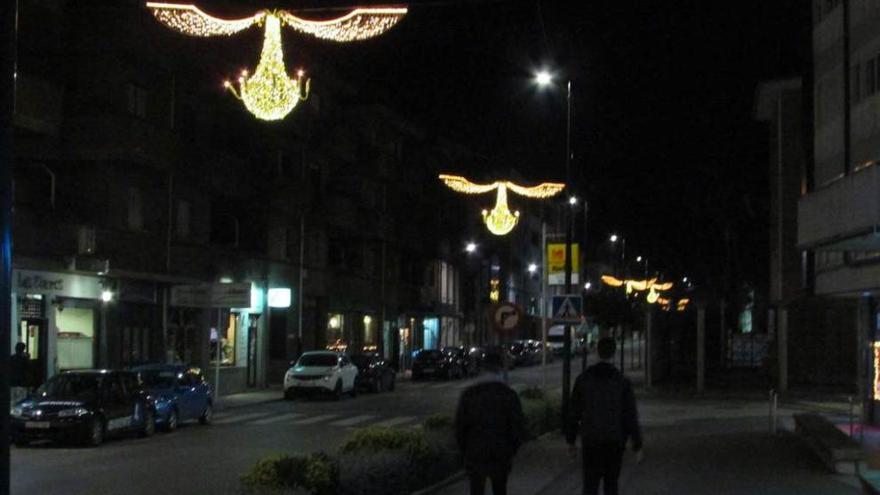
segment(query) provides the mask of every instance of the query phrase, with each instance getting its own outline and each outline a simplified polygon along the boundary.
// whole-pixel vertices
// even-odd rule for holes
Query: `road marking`
[[[214,424],[226,424],[251,420],[253,419],[262,418],[266,416],[271,413],[263,412],[258,413],[253,413],[249,414],[239,415],[230,416],[219,419],[213,421]]]
[[[346,419],[335,421],[328,424],[331,426],[353,426],[367,421],[376,417],[377,416],[371,415],[361,415]]]
[[[265,425],[284,422],[295,419],[300,418],[304,416],[304,414],[298,413],[290,413],[254,421],[250,424],[259,425]]]
[[[324,414],[326,415],[321,415],[293,422],[292,424],[297,425],[310,425],[325,421],[339,417],[339,414]]]
[[[446,382],[444,383],[435,384],[426,388],[435,389],[439,389],[446,388],[450,387],[456,383],[452,382]]]
[[[401,425],[412,421],[418,418],[414,416],[397,416],[384,421],[373,424],[372,426],[377,427],[391,427]]]

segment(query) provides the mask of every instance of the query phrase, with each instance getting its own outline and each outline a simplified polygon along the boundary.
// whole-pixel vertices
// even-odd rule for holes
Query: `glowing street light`
[[[110,290],[103,290],[101,293],[101,298],[102,302],[107,303],[112,302],[114,295],[112,291]]]
[[[592,283],[588,281],[588,282],[585,283],[584,288],[586,290],[590,290],[592,286]]]
[[[618,238],[619,237],[615,234],[612,234],[609,239],[610,241],[610,242],[614,243],[617,242]]]
[[[550,85],[552,82],[552,75],[548,71],[544,70],[535,74],[535,78],[534,79],[536,84],[542,87]]]
[[[537,272],[538,266],[536,263],[530,263],[528,266],[528,272],[533,274]]]
[[[573,196],[572,195],[569,199],[569,204],[573,206],[577,204],[578,200],[577,197]]]
[[[466,244],[465,251],[468,253],[474,253],[477,249],[477,244],[473,242],[469,242]]]

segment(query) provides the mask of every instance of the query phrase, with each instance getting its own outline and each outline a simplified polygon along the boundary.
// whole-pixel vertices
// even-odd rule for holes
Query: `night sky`
[[[439,0],[410,2],[410,13],[391,33],[364,43],[320,47],[302,40],[297,49],[314,51],[311,64],[328,64],[377,95],[392,96],[393,106],[428,130],[459,140],[490,159],[451,165],[450,170],[485,176],[504,176],[513,167],[532,180],[564,179],[565,121],[564,79],[573,79],[573,177],[590,201],[589,237],[600,244],[612,230],[626,235],[629,253],[645,255],[671,276],[687,275],[705,285],[717,285],[724,273],[724,259],[728,259],[732,278],[749,280],[765,291],[767,263],[767,181],[768,167],[766,127],[752,118],[756,84],[769,79],[800,76],[808,70],[810,47],[809,2],[793,0],[736,2],[615,0],[604,1],[494,0],[456,2]],[[560,77],[554,90],[537,90],[530,79],[539,67],[552,70]],[[291,8],[352,4],[314,0],[301,2],[277,1],[275,6]]]

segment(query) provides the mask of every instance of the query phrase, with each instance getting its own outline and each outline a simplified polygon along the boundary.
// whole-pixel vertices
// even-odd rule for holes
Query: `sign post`
[[[490,315],[495,331],[501,335],[509,335],[517,330],[522,319],[522,312],[520,308],[514,304],[505,301],[492,307]],[[502,355],[504,360],[503,373],[504,381],[507,382],[508,378],[508,369],[509,363],[507,359],[507,352]]]

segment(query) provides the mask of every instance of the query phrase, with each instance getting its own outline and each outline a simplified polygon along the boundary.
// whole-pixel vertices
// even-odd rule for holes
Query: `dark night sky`
[[[766,266],[767,155],[766,128],[751,119],[756,84],[763,80],[803,74],[810,54],[809,2],[796,0],[721,2],[690,0],[621,0],[560,2],[551,0],[415,1],[410,4],[410,14],[388,35],[364,43],[321,47],[300,40],[300,49],[321,51],[311,64],[326,63],[377,91],[392,94],[398,110],[439,133],[454,137],[490,158],[488,167],[500,174],[513,167],[535,180],[564,178],[564,82],[554,91],[539,91],[529,83],[533,70],[545,66],[574,81],[573,169],[591,203],[590,236],[604,240],[611,230],[625,233],[630,253],[644,254],[675,276],[686,274],[709,283],[717,281],[725,255],[724,230],[730,230],[732,266],[763,289]],[[286,8],[350,3],[313,1],[278,3]],[[450,168],[461,172],[486,169],[485,160]]]

